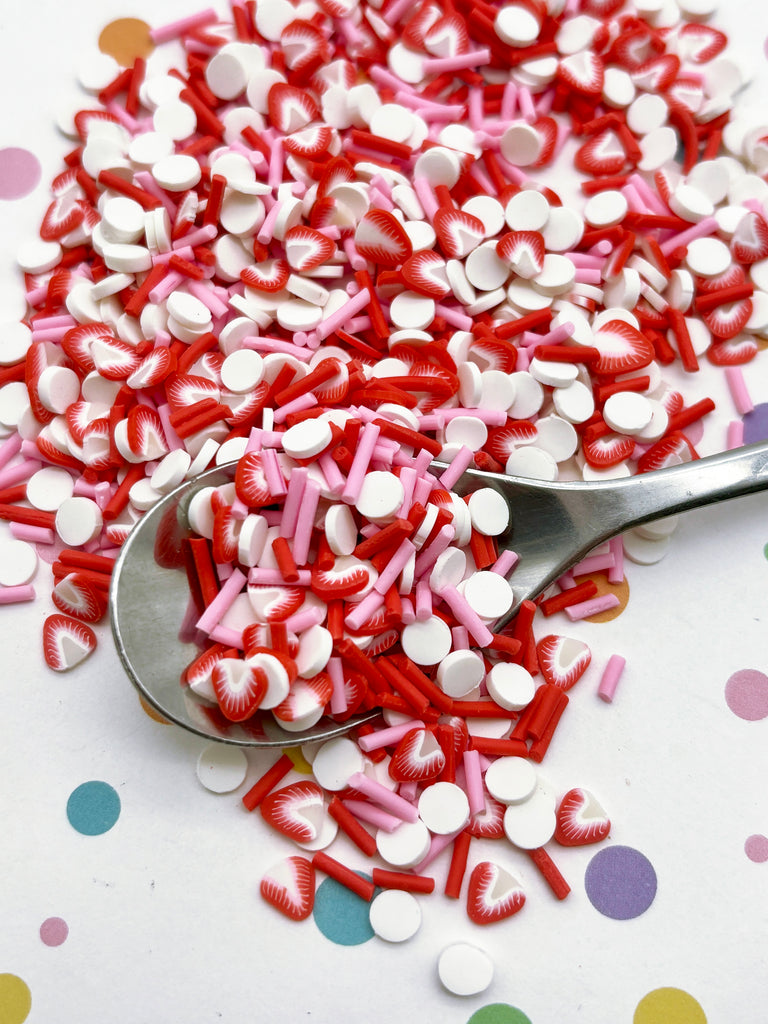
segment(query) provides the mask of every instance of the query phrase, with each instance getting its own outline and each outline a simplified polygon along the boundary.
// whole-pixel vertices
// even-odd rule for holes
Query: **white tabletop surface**
[[[560,792],[582,785],[597,794],[614,823],[607,845],[551,851],[573,892],[558,904],[524,856],[509,852],[529,891],[525,910],[507,922],[483,929],[469,922],[462,904],[441,895],[448,856],[432,864],[438,892],[422,899],[423,926],[413,941],[397,946],[376,939],[346,946],[326,939],[312,919],[294,925],[263,902],[258,892],[262,872],[291,851],[283,840],[240,806],[240,796],[277,756],[250,751],[248,779],[235,793],[215,796],[196,778],[196,761],[205,741],[149,718],[121,669],[105,623],[99,626],[100,647],[89,661],[70,674],[54,675],[43,663],[39,628],[52,607],[44,576],[35,604],[0,609],[1,816],[0,1021],[16,1022],[12,976],[31,992],[30,1024],[60,1021],[163,1024],[256,1021],[272,1024],[421,1021],[462,1024],[493,1003],[519,1009],[477,1016],[489,1024],[630,1023],[645,996],[661,987],[679,989],[699,1005],[703,1016],[666,1017],[670,1024],[750,1024],[764,1019],[768,990],[768,864],[752,860],[744,850],[747,837],[768,834],[768,722],[741,719],[725,702],[725,683],[741,669],[768,674],[768,529],[763,495],[685,515],[663,562],[627,568],[631,595],[625,612],[610,622],[570,624],[560,616],[537,627],[586,639],[594,661],[573,693],[569,710],[540,771]],[[69,1],[6,5],[0,20],[0,145],[30,149],[42,163],[41,183],[27,198],[0,202],[0,287],[14,288],[14,255],[20,240],[35,232],[48,200],[48,184],[70,145],[52,126],[56,107],[75,92],[76,63],[109,20],[129,14],[155,24],[195,10],[185,0]],[[598,849],[628,845],[651,861],[659,886],[649,910],[632,920],[614,920],[598,912],[585,894],[585,872]],[[471,941],[486,950],[496,964],[494,983],[479,997],[447,995],[437,979],[436,956],[452,941]],[[120,796],[120,817],[104,835],[84,836],[69,824],[65,807],[75,788],[91,780],[105,781]],[[731,0],[720,20],[767,86],[762,48],[768,27],[761,5]],[[684,381],[690,399],[712,394],[719,404],[698,450],[705,455],[724,447],[726,425],[736,414],[719,372],[704,364],[698,379]],[[613,652],[628,662],[612,706],[596,698],[601,670]],[[768,402],[768,372],[765,351],[743,371],[755,403]],[[67,939],[56,947],[41,940],[40,926],[53,917],[67,922]],[[331,852],[365,871],[363,855],[339,842]]]

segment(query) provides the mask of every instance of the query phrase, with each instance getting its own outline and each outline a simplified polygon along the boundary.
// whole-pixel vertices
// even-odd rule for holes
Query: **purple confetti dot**
[[[743,416],[744,434],[744,444],[751,444],[760,442],[768,439],[768,403],[763,403],[755,406],[753,410]]]
[[[761,834],[754,834],[747,838],[744,845],[744,849],[747,856],[750,860],[756,863],[763,863],[768,861],[768,837]]]
[[[585,877],[585,887],[590,902],[602,915],[618,920],[628,920],[639,916],[645,912],[654,900],[657,889],[657,876],[649,860],[639,851],[627,846],[612,846],[601,851],[594,856],[588,865]]]
[[[736,672],[727,680],[725,688],[725,700],[730,710],[739,717],[748,721],[757,721],[768,717],[768,676],[757,670],[745,669]]]
[[[0,148],[0,200],[11,200],[21,198],[31,193],[40,181],[42,172],[41,166],[37,158],[30,151],[17,147]]]

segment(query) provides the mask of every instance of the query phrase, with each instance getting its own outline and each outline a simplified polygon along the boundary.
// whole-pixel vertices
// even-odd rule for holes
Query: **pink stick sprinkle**
[[[41,463],[33,459],[27,459],[23,462],[9,467],[0,472],[0,489],[14,486],[27,480],[36,472],[41,468]]]
[[[14,433],[0,445],[0,468],[4,467],[16,455],[20,452],[22,445],[22,438],[18,433]]]
[[[419,873],[440,855],[444,850],[450,846],[455,838],[455,833],[447,835],[433,835],[430,843],[430,847],[428,852],[422,860],[415,866],[414,871]]]
[[[462,446],[456,454],[448,467],[439,477],[439,483],[447,490],[451,490],[456,483],[465,471],[474,462],[474,453],[468,446]]]
[[[360,629],[363,625],[384,603],[384,596],[376,590],[371,590],[361,601],[354,605],[352,611],[347,614],[344,621],[348,625],[350,629]]]
[[[30,584],[22,584],[24,585],[4,586],[0,586],[0,605],[30,602],[36,598],[34,587]]]
[[[727,450],[733,450],[744,445],[744,425],[742,420],[734,420],[728,423],[727,434]]]
[[[212,629],[209,634],[209,638],[216,643],[221,644],[227,647],[235,648],[241,650],[245,649],[241,631],[226,627],[219,624]]]
[[[287,492],[287,488],[281,471],[278,463],[276,454],[274,450],[270,448],[265,448],[262,452],[262,465],[268,487],[273,498],[283,498]]]
[[[415,720],[410,720],[394,726],[378,730],[370,734],[359,736],[356,742],[361,749],[366,752],[397,744],[402,737],[415,729],[424,729],[423,723]]]
[[[494,636],[455,587],[447,587],[440,591],[439,596],[450,608],[456,619],[467,628],[468,631],[479,647],[487,647],[491,642]]]
[[[392,832],[402,824],[402,819],[394,815],[388,813],[382,808],[363,800],[351,799],[345,799],[341,803],[360,820],[372,825],[386,832]]]
[[[510,549],[505,549],[500,554],[496,562],[490,567],[490,571],[506,576],[512,571],[519,560],[518,554]]]
[[[620,536],[612,539],[609,544],[614,560],[613,565],[609,568],[607,576],[609,583],[616,584],[623,582],[624,578],[624,550],[622,541]]]
[[[620,604],[620,599],[614,594],[608,593],[568,607],[564,610],[571,621],[577,621],[616,607]]]
[[[419,416],[420,430],[426,432],[437,430],[450,420],[456,417],[469,415],[480,420],[488,426],[502,426],[506,423],[507,415],[505,410],[487,409],[480,408],[474,409],[469,409],[462,407],[447,409],[437,409],[431,414],[426,414]]]
[[[614,654],[610,657],[601,677],[598,692],[599,698],[607,703],[612,703],[616,689],[626,664],[625,660],[622,656]]]
[[[613,567],[615,560],[613,550],[607,550],[609,551],[587,556],[580,562],[571,569],[573,576],[587,575],[598,572],[602,572]]]
[[[236,568],[223,585],[217,595],[211,602],[197,621],[196,626],[200,631],[210,634],[212,629],[219,624],[224,615],[247,582],[245,574]]]
[[[376,802],[381,807],[397,817],[402,821],[415,822],[418,818],[418,809],[413,805],[388,789],[382,784],[367,776],[362,772],[356,772],[349,779],[349,786]]]
[[[348,503],[354,503],[358,497],[381,429],[373,423],[367,423],[361,432],[357,447],[342,495],[342,500]]]
[[[304,490],[308,475],[308,470],[304,467],[296,467],[290,474],[280,527],[280,536],[289,539],[293,537],[295,532],[303,496]]]
[[[322,341],[343,325],[346,321],[357,314],[369,304],[371,296],[368,288],[363,288],[334,313],[321,322],[313,333]]]
[[[329,491],[335,496],[340,496],[345,484],[345,479],[338,465],[329,453],[325,452],[318,460],[318,464],[323,473]]]
[[[343,669],[342,663],[339,657],[334,656],[329,659],[327,666],[327,671],[333,685],[330,701],[330,709],[332,714],[342,714],[347,711],[348,705],[345,691]]]
[[[221,317],[228,313],[229,307],[218,298],[209,285],[201,281],[191,279],[186,283],[187,291],[204,304],[209,310],[214,317]]]
[[[284,585],[285,581],[279,570],[259,567],[260,566],[250,567],[248,574],[248,584],[273,586],[278,585]],[[298,579],[291,582],[291,586],[298,586],[302,587],[311,585],[311,570],[298,569]]]
[[[707,236],[716,233],[718,225],[715,217],[708,217],[703,219],[689,228],[676,234],[660,245],[660,249],[665,256],[677,249],[685,246],[690,242],[698,238]]]
[[[374,590],[384,596],[387,591],[395,582],[399,574],[416,551],[414,544],[406,538],[401,543],[379,575],[374,585]]]
[[[533,123],[537,118],[537,114],[530,89],[525,86],[520,86],[518,91],[517,100],[521,115],[526,122]]]
[[[455,536],[456,530],[452,524],[447,524],[439,530],[437,535],[429,545],[421,550],[417,559],[414,570],[415,578],[419,579],[431,570],[440,554],[448,548]]]
[[[433,192],[431,185],[425,177],[419,175],[414,178],[413,185],[414,190],[428,220],[432,221],[438,208],[438,204]]]
[[[213,9],[209,8],[201,11],[196,14],[174,21],[150,31],[150,37],[155,44],[163,43],[179,37],[194,29],[216,23],[219,16]]]
[[[452,643],[454,650],[470,650],[469,636],[468,632],[464,626],[455,626],[451,628]]]
[[[500,115],[500,121],[505,122],[513,120],[516,107],[518,86],[511,78],[505,85],[502,96]]]
[[[169,271],[149,293],[149,298],[152,303],[158,304],[164,301],[175,289],[182,281],[186,280],[182,274],[176,271]]]
[[[10,522],[10,532],[14,538],[34,544],[38,543],[43,544],[53,544],[55,540],[55,531],[44,527],[40,527],[22,523]]]
[[[298,634],[312,627],[320,624],[325,620],[326,614],[325,608],[315,606],[306,608],[302,608],[292,616],[288,617],[285,621],[286,628],[291,632]]]
[[[753,411],[754,405],[745,381],[742,370],[740,366],[730,366],[725,368],[725,374],[727,385],[737,411],[740,415],[744,415]]]
[[[483,811],[485,806],[483,783],[478,750],[465,750],[463,754],[463,762],[466,785],[466,791],[469,803],[470,814],[475,814]]]
[[[433,609],[431,589],[427,580],[419,580],[416,585],[415,607],[416,621],[428,621],[431,617]]]
[[[450,324],[460,330],[471,330],[473,323],[472,318],[454,308],[443,303],[437,303],[435,307],[435,315],[443,318]]]
[[[297,397],[297,398],[274,410],[274,417],[275,423],[283,423],[289,415],[304,411],[317,405],[317,399],[313,393],[307,393]]]
[[[489,49],[484,48],[476,51],[470,51],[450,57],[440,58],[428,58],[424,60],[422,67],[428,73],[440,74],[446,72],[452,72],[484,65],[490,61],[491,54]]]
[[[306,564],[309,556],[309,551],[314,525],[314,521],[320,497],[320,485],[316,480],[307,479],[302,496],[301,505],[298,513],[294,535],[293,550],[293,557],[298,566]]]
[[[218,232],[215,224],[208,224],[200,227],[176,240],[172,244],[172,249],[176,250],[205,244],[215,238]]]

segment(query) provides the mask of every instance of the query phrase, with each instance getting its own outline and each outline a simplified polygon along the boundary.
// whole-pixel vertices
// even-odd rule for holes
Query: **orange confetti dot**
[[[611,621],[620,615],[625,609],[629,600],[629,585],[626,579],[617,584],[611,584],[604,573],[596,573],[579,578],[579,583],[583,580],[592,580],[597,587],[596,597],[610,593],[615,595],[619,600],[619,604],[601,613],[588,617],[586,621],[598,623]]]
[[[139,701],[143,710],[150,718],[159,723],[164,725],[168,725],[171,723],[164,717],[139,694]]]
[[[121,18],[113,21],[106,25],[99,36],[98,45],[101,51],[111,56],[123,67],[131,67],[138,57],[147,58],[155,48],[150,35],[150,26],[144,21],[134,18]]]

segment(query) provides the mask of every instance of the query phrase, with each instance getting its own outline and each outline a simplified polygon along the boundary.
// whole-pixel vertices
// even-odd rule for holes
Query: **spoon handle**
[[[759,491],[768,488],[768,443],[759,443],[689,462],[681,465],[599,485],[600,491],[600,513],[606,532],[616,532],[669,515]]]

